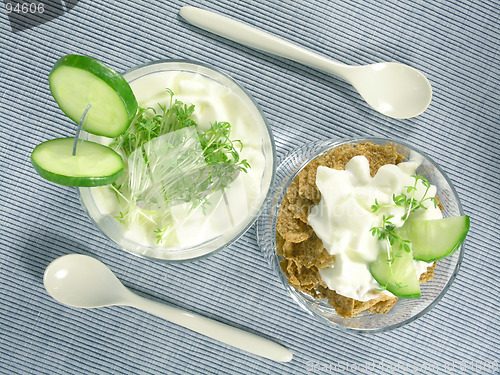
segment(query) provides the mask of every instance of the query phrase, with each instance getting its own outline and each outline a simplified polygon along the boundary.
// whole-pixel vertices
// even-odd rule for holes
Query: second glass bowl
[[[204,218],[200,213],[194,220],[191,211],[180,212],[172,221],[177,225],[173,244],[164,245],[155,243],[153,235],[146,238],[139,224],[135,228],[125,227],[116,217],[118,213],[107,207],[115,198],[101,188],[79,188],[78,192],[84,209],[100,231],[120,247],[133,254],[154,260],[173,261],[183,261],[196,259],[206,256],[224,248],[237,239],[254,223],[261,210],[274,178],[276,161],[274,141],[270,127],[258,104],[246,90],[229,76],[206,64],[184,60],[160,60],[134,68],[125,73],[124,77],[129,83],[141,107],[155,107],[159,110],[158,104],[168,105],[171,98],[167,88],[175,94],[174,98],[186,104],[195,104],[194,117],[199,126],[205,130],[215,121],[228,121],[231,125],[231,140],[239,139],[244,143],[240,156],[249,160],[251,167],[247,173],[240,173],[218,201],[216,208],[208,206],[208,211],[213,209],[212,216]],[[113,140],[88,136],[88,139],[108,144]],[[175,245],[175,237],[179,243]]]
[[[443,207],[443,217],[464,215],[457,193],[449,179],[441,168],[432,160],[422,152],[404,142],[380,138],[361,138],[357,139],[335,139],[315,142],[305,145],[290,153],[280,164],[276,173],[276,180],[269,199],[258,221],[257,230],[259,244],[264,255],[290,295],[305,311],[327,325],[337,327],[344,330],[359,332],[381,332],[400,327],[417,319],[430,310],[444,295],[454,280],[462,261],[464,250],[463,244],[454,254],[437,262],[434,279],[421,285],[422,297],[417,299],[399,299],[394,307],[386,314],[378,314],[363,312],[352,318],[344,318],[338,315],[335,309],[324,300],[318,300],[307,294],[299,291],[289,284],[287,278],[279,266],[281,258],[276,252],[276,222],[282,199],[291,183],[300,171],[311,161],[328,150],[347,144],[354,145],[367,142],[383,145],[389,144],[395,147],[397,152],[405,157],[405,161],[410,159],[422,161],[416,172],[425,177],[433,185],[437,186],[437,194]]]

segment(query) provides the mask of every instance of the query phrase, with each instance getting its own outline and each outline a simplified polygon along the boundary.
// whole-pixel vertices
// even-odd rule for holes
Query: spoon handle
[[[205,317],[200,315],[154,301],[139,296],[129,291],[126,296],[126,304],[130,306],[152,314],[194,331],[224,343],[248,352],[273,360],[281,362],[287,362],[291,360],[293,356],[292,352],[281,345],[260,336]]]
[[[259,50],[280,56],[336,75],[348,81],[348,73],[352,67],[334,61],[301,47],[248,25],[210,11],[205,10],[190,6],[185,6],[180,9],[180,15],[188,22],[196,26],[228,39]]]

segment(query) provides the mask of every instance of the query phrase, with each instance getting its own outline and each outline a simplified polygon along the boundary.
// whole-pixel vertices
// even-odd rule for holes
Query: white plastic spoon
[[[181,7],[180,15],[191,24],[236,42],[304,64],[333,74],[340,77],[350,83],[359,93],[370,106],[379,112],[390,117],[402,119],[414,117],[422,113],[429,106],[432,96],[432,88],[426,77],[415,69],[403,64],[394,62],[386,62],[360,66],[351,66],[339,63],[245,24],[212,12],[189,6]]]
[[[153,301],[134,294],[123,285],[106,265],[94,258],[88,256],[76,254],[71,254],[60,257],[49,264],[44,273],[44,285],[47,291],[53,298],[62,303],[70,306],[84,308],[92,308],[116,305],[130,306],[150,313],[229,345],[266,358],[282,362],[287,362],[291,360],[293,355],[288,349],[274,342],[259,336],[193,313]]]

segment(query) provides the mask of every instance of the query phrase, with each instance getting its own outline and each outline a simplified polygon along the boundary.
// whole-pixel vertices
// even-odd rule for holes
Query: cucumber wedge
[[[429,262],[438,260],[450,255],[457,250],[465,239],[470,227],[470,220],[468,216],[464,215],[463,216],[451,217],[441,219],[429,220],[411,220],[407,221],[401,231],[406,234],[407,239],[411,240],[414,259]]]
[[[44,142],[35,147],[31,155],[31,161],[36,171],[44,178],[52,182],[67,186],[89,187],[106,185],[115,181],[122,173],[124,167],[122,157],[112,149],[103,145],[89,141],[79,140],[76,155],[73,157],[73,151],[74,137],[69,138],[58,138]]]
[[[420,285],[414,265],[412,253],[399,248],[399,244],[395,242],[392,249],[393,257],[393,261],[389,261],[387,251],[380,251],[376,260],[369,265],[370,272],[376,281],[383,287],[396,296],[402,298],[417,298],[421,297]]]
[[[51,92],[55,100],[61,109],[69,118],[78,123],[87,105],[91,103],[91,107],[83,123],[83,129],[92,134],[114,138],[124,133],[135,116],[138,106],[137,101],[128,83],[120,74],[98,61],[90,57],[75,55],[66,55],[56,62],[49,76],[49,83]]]

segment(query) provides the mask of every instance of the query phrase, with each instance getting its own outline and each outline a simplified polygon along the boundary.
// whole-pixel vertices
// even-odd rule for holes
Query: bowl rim
[[[256,100],[245,87],[225,72],[207,63],[188,59],[159,59],[137,65],[127,70],[122,74],[128,82],[141,76],[131,78],[126,76],[128,76],[143,69],[157,65],[160,66],[177,65],[177,70],[203,74],[195,69],[200,67],[219,76],[210,78],[222,84],[217,79],[220,77],[235,85],[246,97],[256,109],[256,115],[260,117],[265,127],[265,131],[269,139],[270,156],[272,159],[269,184],[265,195],[262,199],[259,209],[255,212],[253,216],[241,230],[229,240],[222,245],[209,252],[200,255],[187,258],[174,259],[164,258],[157,258],[136,252],[121,245],[111,238],[103,230],[97,223],[91,215],[82,198],[82,191],[89,191],[88,188],[77,187],[76,190],[80,203],[87,216],[98,230],[114,245],[127,252],[140,258],[162,263],[185,263],[203,259],[215,254],[223,250],[235,242],[245,234],[255,223],[262,212],[271,194],[272,188],[274,186],[277,166],[277,157],[276,146],[271,126],[261,107]],[[183,249],[190,250],[201,248],[208,243],[214,241],[220,237],[215,237],[196,245],[183,247],[171,247],[163,249],[166,251],[173,250],[182,252]],[[137,244],[142,248],[159,250],[158,248],[151,246]],[[147,74],[154,73],[149,71]]]
[[[360,136],[356,137],[343,137],[322,139],[298,146],[288,151],[280,161],[277,169],[277,173],[286,166],[287,162],[298,152],[306,148],[312,149],[309,155],[292,168],[292,172],[280,181],[275,181],[275,185],[272,190],[272,196],[267,203],[265,209],[259,218],[257,229],[258,242],[262,252],[265,252],[265,240],[261,232],[261,228],[266,225],[265,221],[271,220],[269,213],[273,210],[274,216],[271,223],[271,235],[276,232],[277,213],[282,200],[292,181],[307,164],[325,152],[346,143],[355,144],[366,142],[371,142],[379,144],[390,144],[399,145],[416,152],[426,159],[440,174],[446,181],[455,200],[460,215],[464,215],[464,211],[456,189],[450,179],[444,171],[428,154],[400,139],[372,136]],[[402,327],[420,318],[431,310],[445,295],[459,272],[464,256],[466,239],[455,252],[458,256],[453,271],[437,296],[424,309],[412,316],[400,322],[379,328],[367,329],[344,326],[331,321],[314,310],[309,308],[305,302],[302,293],[289,284],[287,278],[279,266],[279,257],[276,250],[275,239],[271,237],[271,242],[273,246],[272,253],[274,264],[268,259],[272,269],[281,281],[286,291],[299,306],[310,315],[329,327],[335,327],[342,331],[357,334],[370,334],[386,332]],[[270,206],[274,200],[274,206]]]

